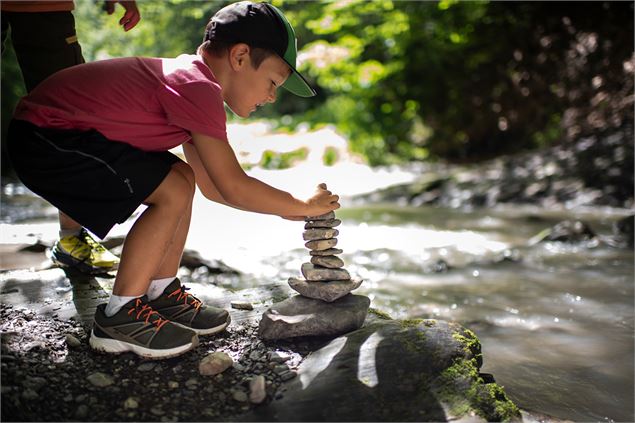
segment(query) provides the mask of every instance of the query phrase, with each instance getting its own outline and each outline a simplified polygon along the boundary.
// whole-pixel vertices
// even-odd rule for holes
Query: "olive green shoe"
[[[148,302],[149,305],[163,316],[177,324],[194,331],[199,335],[209,335],[217,333],[225,329],[231,320],[229,313],[223,309],[205,305],[198,299],[192,295],[186,292],[189,288],[182,286],[179,279],[176,277],[157,299]]]
[[[59,239],[54,246],[51,252],[51,259],[57,264],[63,267],[68,267],[75,268],[83,273],[94,274],[104,273],[117,268],[119,264],[119,259],[91,236],[86,230],[82,228],[80,234],[64,237]]]
[[[111,353],[121,353],[129,351],[146,358],[155,359],[162,359],[180,355],[192,349],[198,345],[198,337],[195,332],[175,324],[162,316],[148,305],[146,296],[132,300],[126,304],[116,313],[109,318],[105,313],[106,304],[100,304],[96,309],[93,328],[89,341],[91,348],[100,351]]]

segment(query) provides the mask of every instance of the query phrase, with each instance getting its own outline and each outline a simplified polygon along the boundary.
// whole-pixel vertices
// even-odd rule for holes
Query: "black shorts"
[[[173,164],[181,161],[178,157],[168,152],[145,152],[122,142],[111,141],[96,131],[57,130],[38,127],[28,122],[14,119],[9,126],[7,149],[19,179],[30,189],[99,237],[103,239],[115,224],[124,222],[160,184],[170,171]]]

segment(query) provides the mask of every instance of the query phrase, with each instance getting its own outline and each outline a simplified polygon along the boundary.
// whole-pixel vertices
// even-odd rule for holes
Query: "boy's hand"
[[[119,24],[123,26],[124,31],[128,31],[137,25],[141,18],[140,13],[137,7],[135,0],[105,0],[104,3],[103,9],[110,15],[114,13],[115,7],[115,3],[119,3],[125,8],[125,12],[121,19],[119,20]]]
[[[316,193],[306,201],[307,204],[311,209],[308,215],[313,216],[321,215],[340,208],[339,200],[339,196],[332,194],[332,192],[328,190],[325,183],[322,183],[317,186]]]

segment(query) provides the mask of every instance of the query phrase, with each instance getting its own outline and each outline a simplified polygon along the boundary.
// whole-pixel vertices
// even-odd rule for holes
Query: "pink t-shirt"
[[[58,72],[41,83],[17,105],[14,117],[47,128],[88,130],[95,129],[111,140],[124,142],[146,151],[164,151],[191,140],[191,132],[201,133],[227,142],[226,119],[220,85],[199,55],[181,55],[174,59],[129,57],[92,62],[71,67]]]

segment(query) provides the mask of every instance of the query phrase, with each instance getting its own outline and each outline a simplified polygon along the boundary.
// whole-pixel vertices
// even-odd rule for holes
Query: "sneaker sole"
[[[93,349],[109,353],[115,353],[132,352],[145,358],[154,359],[163,359],[178,356],[198,346],[198,337],[195,335],[192,339],[191,343],[176,348],[157,350],[159,349],[152,349],[109,338],[105,338],[97,337],[92,330],[89,344]]]
[[[231,321],[231,317],[232,316],[228,315],[226,322],[218,326],[213,328],[203,329],[199,329],[187,326],[177,322],[171,319],[171,322],[183,328],[192,330],[198,335],[210,335],[218,333],[224,330],[228,326]]]
[[[61,267],[69,268],[73,268],[78,270],[83,273],[90,274],[100,274],[109,272],[118,268],[118,263],[110,267],[104,267],[102,268],[91,266],[80,260],[76,259],[71,256],[56,256],[55,253],[51,253],[50,258],[54,263]]]

